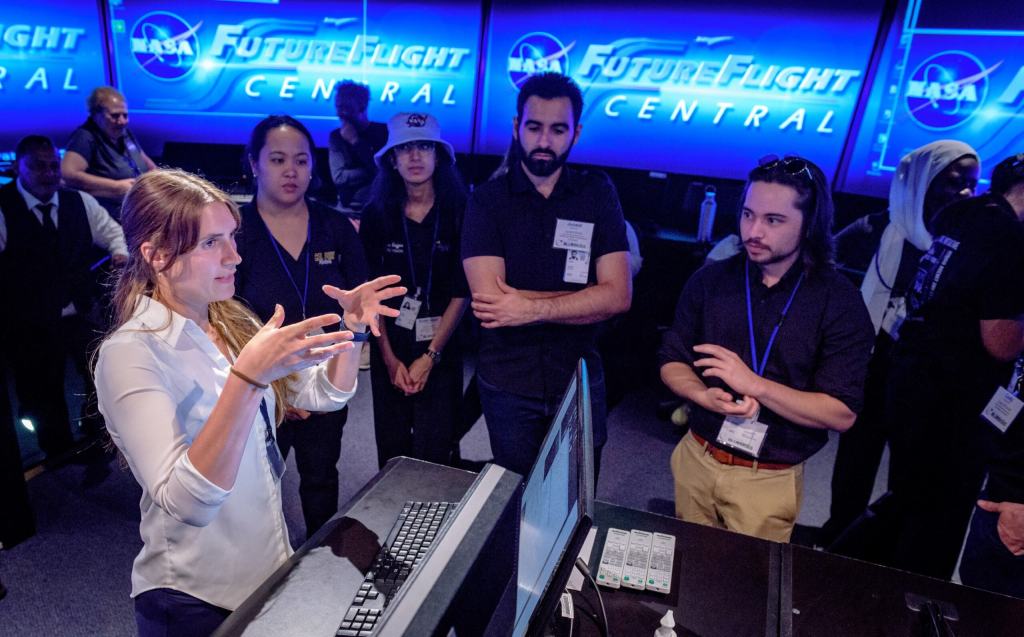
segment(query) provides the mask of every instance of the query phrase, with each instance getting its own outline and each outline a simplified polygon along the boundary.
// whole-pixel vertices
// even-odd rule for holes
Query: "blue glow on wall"
[[[52,137],[56,144],[64,145],[74,128],[85,120],[87,110],[85,100],[92,88],[107,83],[103,53],[104,47],[99,11],[95,2],[58,0],[44,3],[5,3],[0,22],[0,110],[3,114],[3,124],[0,128],[0,151],[12,151],[18,139],[27,134],[44,134]]]
[[[985,177],[1000,159],[1024,150],[1024,14],[991,14],[989,20],[994,28],[954,28],[933,23],[944,14],[954,26],[958,21],[964,5],[950,2],[946,11],[939,2],[929,2],[931,23],[921,24],[922,0],[911,0],[899,15],[887,39],[876,81],[872,88],[855,141],[842,188],[847,191],[886,197],[895,168],[904,154],[924,144],[941,139],[957,139],[971,144],[980,153]]]
[[[797,153],[817,161],[829,175],[838,163],[862,85],[881,10],[881,0],[838,9],[815,2],[759,3],[561,3],[556,5],[530,0],[496,0],[492,9],[478,151],[504,153],[510,140],[518,86],[531,71],[552,70],[568,73],[581,85],[586,103],[581,140],[572,155],[575,161],[602,165],[739,178],[764,154]]]
[[[333,86],[346,78],[369,84],[371,95],[369,117],[380,122],[401,111],[430,112],[440,119],[445,135],[459,151],[469,150],[481,20],[479,3],[467,1],[362,3],[349,0],[328,3],[305,0],[209,2],[125,1],[110,5],[116,80],[132,106],[133,129],[145,140],[244,143],[254,123],[271,112],[294,115],[310,127],[320,145],[325,144],[328,132],[339,125],[333,108]]]

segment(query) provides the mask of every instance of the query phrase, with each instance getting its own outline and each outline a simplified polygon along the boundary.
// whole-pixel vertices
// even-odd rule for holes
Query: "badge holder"
[[[1013,388],[1013,392],[1005,387],[999,387],[982,412],[981,417],[997,428],[1000,432],[1005,433],[1020,413],[1024,405],[1019,397],[1024,376],[1024,358],[1018,358],[1009,387]]]
[[[421,293],[419,288],[417,288],[415,296],[405,296],[400,307],[400,313],[395,321],[395,325],[402,328],[411,330],[415,328],[418,316],[422,303],[419,299]]]

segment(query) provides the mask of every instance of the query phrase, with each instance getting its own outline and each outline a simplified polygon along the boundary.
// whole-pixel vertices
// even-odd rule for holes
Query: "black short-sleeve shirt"
[[[824,393],[841,401],[855,413],[862,408],[864,383],[875,332],[859,291],[842,275],[830,268],[807,272],[793,299],[793,303],[778,332],[763,376],[795,390]],[[674,361],[692,365],[699,356],[692,348],[700,344],[716,344],[731,350],[753,369],[747,316],[745,268],[750,268],[752,312],[758,356],[762,356],[771,334],[804,269],[798,261],[775,286],[765,287],[760,272],[742,253],[720,262],[705,265],[689,279],[680,297],[671,329],[667,331],[657,357],[659,367]],[[792,464],[803,462],[827,443],[827,431],[797,425],[762,406],[759,419],[769,427],[759,461]],[[717,439],[724,417],[695,405],[691,425],[694,431],[709,441]],[[706,377],[705,384],[728,389],[719,379]]]
[[[72,133],[67,145],[67,150],[76,152],[88,162],[87,173],[96,176],[115,180],[135,178],[148,170],[147,165],[144,160],[142,148],[130,130],[126,129],[123,137],[118,140],[112,140],[89,119]],[[97,197],[98,201],[117,219],[120,211],[121,200]]]
[[[401,210],[387,212],[371,204],[364,210],[359,233],[367,259],[370,275],[374,277],[396,273],[402,277],[402,284],[414,295],[417,287],[422,288],[423,301],[418,318],[442,316],[452,298],[467,298],[469,293],[460,255],[460,237],[461,221],[464,209],[464,199],[460,198],[447,208],[436,203],[420,223],[406,219],[414,271],[410,270]],[[395,326],[393,317],[384,317],[389,342],[399,359],[408,364],[424,353],[429,345],[429,341],[415,342],[415,331]],[[403,300],[399,297],[385,302],[392,307],[399,308]],[[449,355],[457,344],[454,338],[447,347]],[[429,280],[429,304],[425,298]],[[441,361],[451,360],[451,356],[444,356]],[[438,238],[434,242],[435,226]],[[431,263],[432,243],[433,259]]]
[[[941,212],[934,221],[933,244],[919,262],[917,272],[908,295],[908,316],[899,329],[900,338],[894,353],[894,365],[912,378],[921,376],[912,370],[926,370],[935,382],[907,384],[914,389],[916,401],[939,401],[946,404],[951,426],[966,426],[959,418],[968,417],[974,422],[997,387],[1009,381],[1013,363],[998,361],[986,352],[981,340],[979,322],[983,320],[1012,319],[1024,314],[1024,227],[1004,198],[990,194],[953,204]]]
[[[514,288],[536,291],[577,291],[597,282],[595,264],[600,257],[611,253],[628,251],[624,220],[616,190],[604,173],[564,168],[550,196],[544,198],[528,179],[519,163],[515,161],[506,175],[479,186],[468,203],[462,238],[462,258],[493,256],[504,258],[507,283]],[[486,382],[504,391],[518,395],[538,398],[561,395],[580,357],[585,357],[592,366],[600,364],[594,343],[596,325],[544,324],[482,330],[478,372]],[[563,280],[569,250],[553,247],[558,219],[594,223],[590,247],[590,261],[587,283],[568,283]]]
[[[254,201],[241,208],[242,222],[237,242],[242,261],[237,270],[235,295],[248,304],[263,322],[267,321],[273,313],[275,304],[281,304],[285,312],[285,325],[304,320],[300,294],[305,286],[307,254],[309,258],[309,281],[305,312],[307,318],[327,313],[342,313],[338,303],[323,292],[320,286],[327,284],[349,290],[367,280],[367,267],[360,240],[351,223],[342,213],[307,199],[310,221],[310,239],[296,260],[278,243],[282,259],[277,255],[271,242],[277,243],[260,217]],[[326,328],[329,332],[340,329],[340,324]]]

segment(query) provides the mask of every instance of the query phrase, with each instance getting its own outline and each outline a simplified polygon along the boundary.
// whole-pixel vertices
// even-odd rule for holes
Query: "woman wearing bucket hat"
[[[433,115],[401,112],[388,122],[388,143],[374,156],[379,168],[360,231],[372,278],[378,271],[399,274],[409,290],[405,297],[391,302],[401,315],[381,322],[381,336],[371,344],[371,377],[378,458],[382,466],[389,458],[404,455],[439,463],[449,463],[455,426],[461,419],[463,379],[462,355],[452,337],[467,305],[468,289],[460,259],[460,227],[467,197],[455,166],[453,147],[441,138],[440,126]]]

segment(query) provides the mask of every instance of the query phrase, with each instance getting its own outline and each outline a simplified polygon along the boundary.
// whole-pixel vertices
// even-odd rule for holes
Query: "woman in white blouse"
[[[328,313],[282,328],[282,308],[262,327],[251,312],[234,299],[234,271],[240,260],[234,240],[241,219],[234,203],[212,184],[185,172],[163,170],[143,174],[125,197],[121,219],[130,256],[115,287],[115,328],[100,347],[96,369],[97,396],[111,436],[142,487],[140,530],[144,545],[134,564],[131,584],[140,635],[207,635],[291,554],[281,503],[280,476],[284,466],[273,436],[285,402],[314,412],[340,409],[355,392],[359,357],[351,339],[364,340],[367,328],[377,333],[377,315],[398,315],[380,302],[405,293],[396,276],[381,277],[348,291],[324,285],[323,292],[338,301],[344,317]],[[344,320],[346,330],[324,333],[321,328]]]

